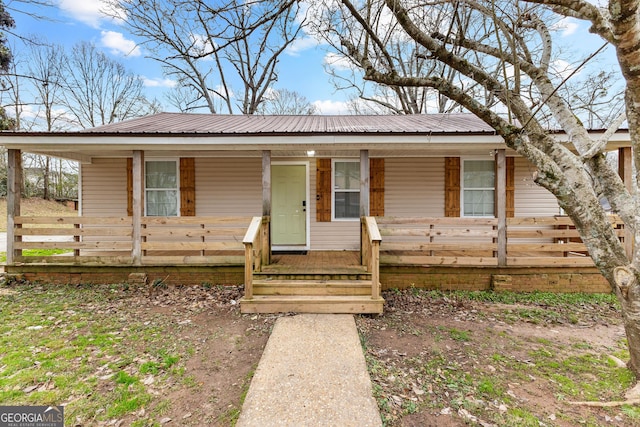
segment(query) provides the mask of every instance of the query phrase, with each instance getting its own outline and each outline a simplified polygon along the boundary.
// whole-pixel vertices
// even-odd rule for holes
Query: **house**
[[[289,311],[382,312],[381,288],[416,286],[443,289],[498,289],[608,292],[610,288],[593,265],[570,220],[563,216],[553,195],[533,182],[534,167],[507,147],[491,128],[471,114],[452,114],[392,116],[256,116],[162,113],[78,132],[47,133],[9,132],[0,133],[0,143],[9,149],[9,172],[7,272],[33,279],[71,282],[140,281],[177,283],[246,284],[242,308],[246,312]],[[79,215],[73,218],[40,218],[20,216],[21,152],[47,154],[80,162]],[[630,180],[630,144],[627,132],[618,132],[612,138],[607,149],[619,151],[621,175]],[[66,256],[30,256],[25,249],[68,248]],[[627,245],[632,244],[614,215],[611,222]],[[37,236],[67,235],[67,242],[50,242]]]

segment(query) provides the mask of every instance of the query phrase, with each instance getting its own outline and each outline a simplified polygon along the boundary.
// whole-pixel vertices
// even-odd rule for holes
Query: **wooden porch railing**
[[[569,217],[548,217],[508,218],[506,228],[506,242],[498,242],[497,220],[492,218],[417,218],[363,217],[362,222],[362,263],[373,273],[377,273],[376,265],[431,265],[454,266],[530,266],[581,267],[594,265]],[[251,256],[250,268],[254,269],[270,263],[269,217],[146,217],[141,220],[140,257],[142,265],[185,265],[196,264],[219,265],[242,265],[246,262],[248,246]],[[15,216],[14,241],[8,243],[14,264],[37,263],[84,265],[132,265],[134,261],[133,229],[131,217],[35,217]],[[627,248],[631,245],[619,217],[611,216],[612,225]],[[64,250],[64,254],[46,256],[25,250]],[[506,257],[504,263],[499,263],[497,253],[501,244],[506,246]]]
[[[380,250],[381,264],[400,265],[484,266],[536,266],[581,267],[594,265],[570,219],[564,216],[545,217],[507,218],[507,241],[501,243],[506,245],[507,256],[504,264],[499,263],[497,254],[500,243],[498,242],[497,219],[491,218],[394,218],[386,217],[377,219],[383,239]],[[621,239],[625,239],[624,226],[618,217],[611,216],[612,225]]]
[[[244,270],[245,284],[244,296],[247,300],[253,298],[253,273],[261,270],[262,266],[269,264],[270,253],[269,230],[269,217],[254,217],[251,221],[244,237],[243,242],[245,250]]]
[[[13,245],[15,263],[50,263],[73,264],[130,264],[132,259],[132,217],[31,217],[19,216],[14,218],[15,227],[14,234],[16,240]],[[64,251],[59,255],[41,255],[43,250],[51,250]],[[26,256],[24,252],[29,250],[39,254]],[[7,242],[8,251],[12,242]]]
[[[106,265],[133,264],[134,255],[132,217],[25,217],[15,217],[15,233],[17,242],[13,242],[15,263],[46,263],[88,265],[97,264]],[[143,217],[141,226],[141,260],[144,265],[189,264],[226,265],[244,263],[242,239],[251,220],[251,217]],[[54,249],[68,252],[58,255],[25,255],[24,250],[44,250]]]
[[[380,284],[379,277],[380,255],[380,249],[381,237],[375,217],[363,217],[361,221],[361,256],[362,264],[366,266],[367,270],[372,276],[372,281],[371,285],[372,289],[371,295],[372,299],[376,299],[380,298]]]

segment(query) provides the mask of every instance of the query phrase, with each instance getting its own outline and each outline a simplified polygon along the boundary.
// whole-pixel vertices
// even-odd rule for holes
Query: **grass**
[[[21,211],[23,216],[76,216],[78,212],[66,206],[55,201],[50,201],[37,198],[30,198],[28,199],[23,199],[21,203]],[[35,249],[31,250],[23,250],[23,256],[49,256],[67,253],[70,250],[58,249],[48,250]],[[0,199],[0,232],[6,232],[7,226],[7,212],[6,199]],[[0,252],[0,263],[6,263],[6,252]],[[51,227],[57,227],[54,223]]]
[[[604,351],[584,342],[569,343],[549,337],[523,336],[495,331],[489,327],[490,343],[480,327],[467,330],[463,323],[456,328],[434,325],[429,322],[411,322],[411,316],[386,314],[376,323],[369,325],[365,318],[360,321],[372,331],[393,329],[397,337],[406,337],[407,323],[412,323],[411,328],[420,330],[415,334],[434,344],[417,355],[409,357],[394,357],[392,352],[403,352],[402,347],[385,347],[382,357],[368,347],[372,337],[360,331],[368,369],[373,381],[374,394],[386,426],[403,425],[403,417],[417,412],[437,414],[445,410],[454,413],[465,410],[487,423],[503,426],[539,426],[548,415],[527,403],[520,391],[535,381],[536,386],[548,391],[551,399],[558,402],[555,415],[560,419],[565,416],[583,425],[601,425],[589,415],[576,416],[568,401],[600,401],[621,400],[624,394],[636,381],[630,370],[616,366],[607,355],[611,354],[628,361],[629,356],[625,339]],[[425,297],[415,303],[417,307],[429,306],[440,307],[446,301],[458,309],[484,311],[477,305],[466,304],[471,301],[498,305],[489,310],[491,314],[479,313],[477,317],[488,323],[486,319],[491,316],[499,322],[541,325],[532,327],[539,329],[552,324],[572,325],[591,315],[610,315],[620,310],[615,295],[488,292],[446,292],[408,289],[412,296]],[[619,414],[632,424],[640,422],[640,407],[627,405],[621,409],[602,409],[612,418]],[[579,310],[586,308],[594,309],[580,318]],[[408,400],[410,396],[418,397],[417,401]],[[402,401],[394,400],[393,396],[402,397]],[[563,403],[568,409],[560,409]],[[501,404],[504,410],[496,410]],[[546,421],[544,425],[556,425]]]
[[[105,423],[110,420],[124,418],[147,406],[154,396],[143,380],[147,375],[154,375],[156,384],[181,382],[184,371],[182,364],[188,350],[169,326],[159,321],[145,321],[135,316],[116,309],[122,297],[119,286],[88,287],[68,286],[31,286],[0,288],[0,401],[5,405],[65,405],[66,420],[81,420],[80,424]]]

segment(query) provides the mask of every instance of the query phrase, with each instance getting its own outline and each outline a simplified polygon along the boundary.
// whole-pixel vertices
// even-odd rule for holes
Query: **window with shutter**
[[[178,203],[181,216],[196,216],[195,163],[195,158],[180,158],[179,163],[179,172],[177,172],[175,160],[163,161],[164,167],[157,161],[147,161],[145,165],[145,193],[146,215],[153,216],[159,215],[166,216],[176,216]],[[133,159],[127,158],[127,215],[132,217],[133,211]],[[179,192],[177,186],[176,175],[179,175]],[[170,168],[169,163],[174,164]],[[165,205],[161,209],[160,205]],[[180,200],[177,199],[180,194]]]

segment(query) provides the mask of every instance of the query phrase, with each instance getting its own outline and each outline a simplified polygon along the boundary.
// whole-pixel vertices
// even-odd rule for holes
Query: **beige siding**
[[[542,187],[533,182],[533,174],[536,168],[523,158],[515,158],[515,215],[518,217],[541,216],[551,216],[559,214],[559,207],[556,199],[552,194]]]
[[[127,170],[126,159],[96,159],[90,164],[83,164],[81,169],[82,177],[81,181],[82,187],[81,191],[82,197],[82,215],[87,216],[127,216]]]
[[[359,250],[360,244],[360,221],[343,221],[321,222],[316,222],[316,164],[314,159],[311,163],[309,168],[310,200],[309,206],[311,234],[311,250]]]
[[[260,158],[196,158],[196,216],[258,216],[262,214],[262,164]]]
[[[440,217],[444,215],[444,158],[390,158],[385,160],[385,216],[404,217]]]

